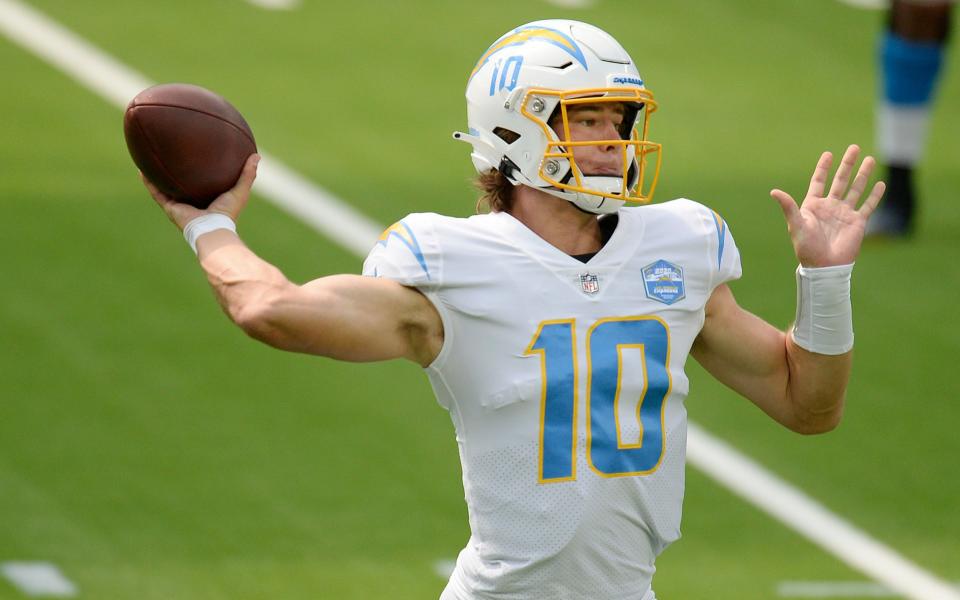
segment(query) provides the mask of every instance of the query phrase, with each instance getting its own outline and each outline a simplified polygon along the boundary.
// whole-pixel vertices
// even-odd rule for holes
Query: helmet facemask
[[[536,123],[542,130],[548,141],[539,167],[538,176],[547,186],[536,186],[541,190],[566,199],[588,212],[601,213],[615,212],[624,202],[649,203],[656,186],[660,165],[660,144],[648,141],[646,137],[650,113],[658,108],[650,92],[642,89],[599,88],[586,90],[562,91],[543,89],[531,89],[526,92],[519,110],[522,115]],[[624,118],[619,127],[619,139],[572,140],[569,114],[576,106],[597,105],[604,103],[618,103],[624,106]],[[617,147],[621,153],[621,171],[619,175],[586,173],[577,162],[573,148],[590,146]]]

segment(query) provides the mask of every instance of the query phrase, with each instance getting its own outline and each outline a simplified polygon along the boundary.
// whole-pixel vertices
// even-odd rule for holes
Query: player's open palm
[[[832,155],[829,151],[822,154],[814,171],[806,196],[800,205],[787,193],[778,189],[771,190],[771,195],[780,205],[784,213],[795,252],[801,264],[806,267],[822,267],[853,263],[858,255],[864,235],[867,220],[879,203],[885,189],[884,182],[877,182],[863,201],[861,199],[876,163],[872,157],[865,157],[851,185],[850,178],[859,155],[859,146],[851,145],[846,150],[828,192],[825,192],[832,162]]]

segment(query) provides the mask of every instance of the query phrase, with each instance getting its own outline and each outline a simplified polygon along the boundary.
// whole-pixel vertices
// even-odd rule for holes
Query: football
[[[180,83],[169,83],[151,87],[139,93],[127,106],[124,117],[124,133],[128,149],[134,162],[144,175],[166,195],[199,208],[205,208],[218,196],[232,187],[238,179],[247,158],[257,150],[253,133],[240,112],[220,95],[198,86]]]

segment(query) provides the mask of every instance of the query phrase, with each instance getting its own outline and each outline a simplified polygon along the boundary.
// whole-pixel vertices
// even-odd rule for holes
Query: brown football
[[[216,93],[195,85],[171,83],[151,87],[141,92],[129,103],[124,116],[124,132],[128,149],[135,163],[148,179],[168,196],[204,209],[217,197],[235,184],[248,157],[257,151],[254,137],[249,126],[237,109]]]

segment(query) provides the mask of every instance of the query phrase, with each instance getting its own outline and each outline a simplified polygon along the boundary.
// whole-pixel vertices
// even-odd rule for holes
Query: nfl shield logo
[[[599,290],[599,283],[597,274],[583,273],[580,276],[580,283],[582,291],[587,294],[596,294]]]
[[[685,289],[682,268],[667,261],[661,259],[647,266],[642,269],[645,286],[645,291],[648,298],[670,305],[685,298]]]

